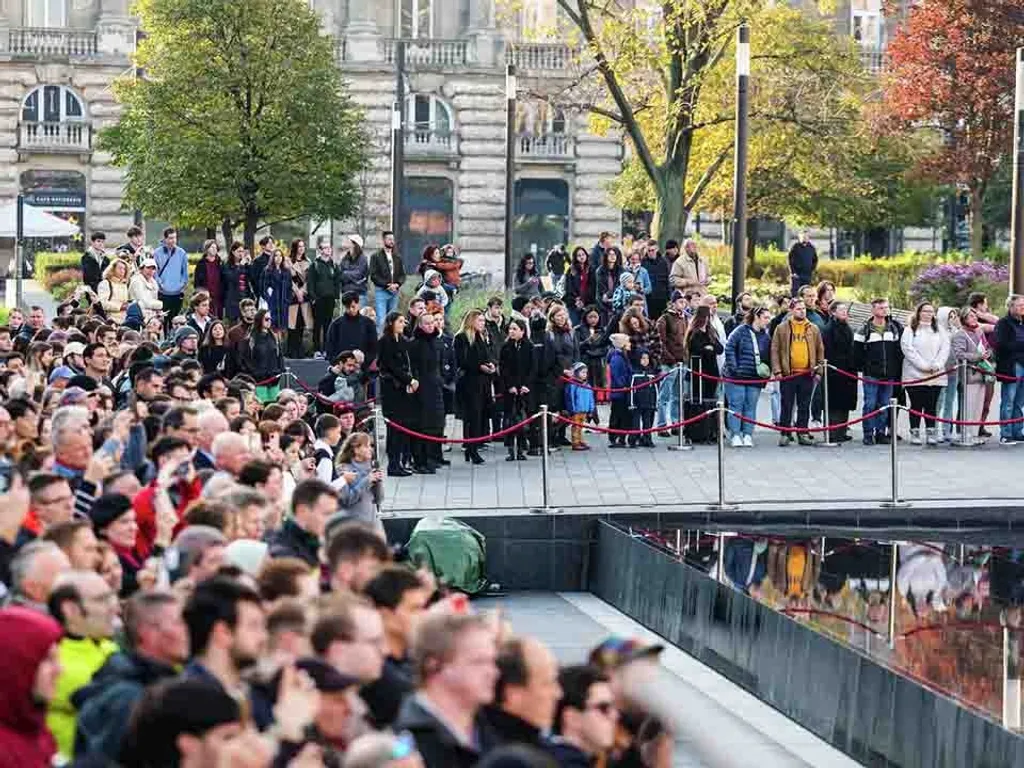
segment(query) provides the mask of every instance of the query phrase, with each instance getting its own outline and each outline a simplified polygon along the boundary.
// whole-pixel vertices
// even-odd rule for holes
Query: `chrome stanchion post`
[[[895,649],[896,633],[896,616],[898,601],[898,591],[896,586],[898,565],[898,552],[899,546],[898,542],[893,541],[891,545],[890,584],[888,627],[888,640],[890,649]]]
[[[561,511],[550,506],[549,489],[549,428],[548,405],[541,405],[539,417],[541,421],[541,453],[542,507],[530,509],[531,513],[544,514],[556,513]]]
[[[718,535],[717,572],[718,580],[722,583],[726,583],[724,571],[724,557],[725,537],[723,533],[719,532]]]
[[[725,496],[725,416],[726,410],[724,401],[719,399],[716,406],[718,427],[717,444],[718,476],[718,499],[717,504],[712,508],[720,511],[735,508],[725,502]]]
[[[897,425],[899,413],[899,401],[892,397],[889,402],[891,427],[890,455],[891,473],[891,499],[883,504],[886,506],[895,507],[905,506],[906,502],[900,500],[900,470],[898,460],[898,452]]]
[[[967,415],[968,411],[967,400],[969,370],[968,369],[968,361],[964,360],[958,363],[957,379],[958,383],[959,419],[963,423],[969,420]],[[958,444],[951,440],[951,445],[957,444],[963,447],[972,447],[977,444],[970,435],[969,428],[965,423],[959,426],[960,435]]]
[[[823,390],[823,424],[825,428],[824,434],[825,438],[824,442],[817,444],[823,447],[830,448],[839,446],[841,444],[831,441],[830,405],[829,396],[828,371],[829,366],[826,358],[821,364],[821,383]]]
[[[381,468],[381,447],[383,444],[385,436],[385,424],[382,409],[379,405],[375,405],[372,411],[373,415],[373,466],[378,469]],[[375,504],[378,518],[392,515],[391,511],[387,513],[382,512],[381,504],[378,500]],[[377,498],[383,498],[384,485],[382,479],[381,484],[381,492]]]
[[[679,422],[685,421],[684,392],[683,379],[684,369],[683,363],[678,363],[676,367],[677,384],[678,418]],[[678,429],[678,440],[676,445],[668,445],[669,451],[689,451],[693,450],[693,446],[687,441],[684,434],[685,430],[681,425]]]

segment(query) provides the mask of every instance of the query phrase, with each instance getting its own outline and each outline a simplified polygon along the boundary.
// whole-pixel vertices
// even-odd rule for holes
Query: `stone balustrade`
[[[455,154],[457,149],[455,135],[452,131],[427,128],[413,128],[406,131],[405,136],[405,150],[409,155],[429,154],[433,155],[442,154]]]
[[[28,151],[78,152],[87,152],[91,150],[91,126],[85,122],[64,121],[66,122],[23,122],[19,124],[19,148]]]
[[[383,58],[386,63],[394,63],[398,42],[405,42],[405,63],[408,68],[440,68],[461,67],[467,65],[469,44],[467,40],[431,39],[408,39],[400,41],[396,39],[381,40]]]
[[[522,134],[517,137],[516,151],[518,158],[563,161],[575,159],[575,139],[571,136],[559,133],[546,133],[541,135]]]
[[[525,73],[534,72],[560,72],[569,69],[573,60],[573,52],[571,46],[561,43],[515,43],[506,46],[506,64],[514,65],[517,70]]]
[[[97,33],[93,30],[75,30],[60,28],[11,28],[6,31],[6,52],[15,55],[33,56],[90,57],[98,54],[98,42]]]

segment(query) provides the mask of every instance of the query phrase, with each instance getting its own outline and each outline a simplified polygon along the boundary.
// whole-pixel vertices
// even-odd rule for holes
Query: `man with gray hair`
[[[205,469],[212,469],[216,467],[212,448],[213,442],[217,435],[229,433],[230,427],[227,418],[216,408],[211,408],[199,414],[198,423],[199,431],[193,463],[197,471]]]
[[[44,613],[48,613],[47,602],[57,578],[71,568],[70,562],[65,554],[55,543],[46,541],[36,541],[25,546],[20,550],[11,563],[11,579],[9,587],[8,604],[21,606]]]
[[[57,409],[53,416],[51,424],[51,439],[54,455],[54,471],[68,479],[77,488],[93,455],[91,420],[88,409],[81,406],[66,406]]]
[[[233,478],[237,478],[242,468],[251,458],[251,450],[250,445],[246,437],[238,433],[232,432],[223,432],[215,436],[211,444],[211,452],[215,466],[218,471],[217,475],[226,474]]]

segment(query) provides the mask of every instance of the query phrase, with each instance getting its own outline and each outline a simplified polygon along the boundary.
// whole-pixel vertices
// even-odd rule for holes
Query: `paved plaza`
[[[592,434],[587,437],[591,452],[557,451],[550,456],[550,505],[572,511],[636,512],[655,505],[702,506],[718,501],[718,457],[716,445],[700,445],[682,453],[667,450],[673,441],[654,436],[656,448],[608,449],[606,435]],[[777,446],[777,433],[757,428],[754,449],[725,449],[726,502],[742,504],[881,502],[891,497],[890,447],[862,445],[860,426],[852,428],[856,439],[837,448]],[[539,506],[542,500],[541,459],[531,457],[527,462],[505,462],[505,446],[494,443],[482,454],[488,462],[480,467],[465,463],[458,445],[448,455],[453,465],[433,475],[387,478],[383,512],[407,517],[427,512],[517,513]],[[980,502],[1014,501],[1024,497],[1024,445],[1003,448],[993,437],[985,445],[972,448],[911,446],[906,440],[898,445],[901,498],[939,502]],[[768,398],[762,394],[758,419],[771,423]],[[458,434],[462,423],[449,420],[449,435]],[[602,424],[607,424],[607,409],[602,407]],[[906,415],[902,416],[901,429],[906,435]]]

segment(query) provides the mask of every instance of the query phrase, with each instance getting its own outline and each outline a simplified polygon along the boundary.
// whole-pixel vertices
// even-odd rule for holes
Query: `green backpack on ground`
[[[486,548],[484,536],[464,522],[451,518],[425,517],[417,523],[410,537],[407,548],[409,557],[416,566],[428,568],[440,582],[452,589],[474,595],[484,592],[488,586],[486,575]]]

